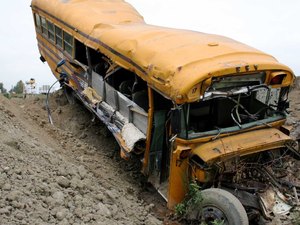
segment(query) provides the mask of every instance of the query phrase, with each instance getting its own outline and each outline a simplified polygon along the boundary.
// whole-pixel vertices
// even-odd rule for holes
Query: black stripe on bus
[[[56,62],[55,59],[52,58],[52,59],[55,63],[56,64],[62,59],[59,55],[45,44],[43,42],[40,38],[36,38],[38,39],[38,45],[43,48],[47,51],[49,52],[57,58]],[[64,66],[68,68],[71,72],[75,72],[74,71],[69,65],[65,64]],[[68,56],[62,52],[62,53],[64,56],[64,58],[66,58],[70,61],[72,61],[72,59]],[[48,40],[46,39],[45,39],[46,41]],[[52,44],[51,42],[50,44]],[[54,44],[53,46],[55,46]]]
[[[146,71],[131,59],[125,56],[120,53],[103,42],[95,38],[91,37],[87,34],[68,24],[60,19],[56,17],[44,10],[36,6],[32,6],[33,9],[41,11],[45,14],[54,19],[58,21],[67,27],[73,30],[74,30],[84,37],[100,45],[111,52],[112,53],[123,59],[125,61],[129,63],[135,67],[139,70],[145,75],[147,75]]]

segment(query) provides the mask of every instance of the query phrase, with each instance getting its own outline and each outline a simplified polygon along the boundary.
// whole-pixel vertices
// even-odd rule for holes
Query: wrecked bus
[[[273,57],[237,41],[221,36],[191,31],[148,25],[134,8],[123,0],[31,0],[37,40],[42,62],[47,62],[53,73],[67,91],[72,93],[108,127],[120,146],[121,156],[126,159],[140,157],[142,172],[166,200],[168,207],[172,209],[186,197],[191,182],[197,183],[202,194],[202,200],[190,208],[190,219],[203,221],[211,225],[215,220],[230,225],[245,225],[250,220],[272,220],[273,216],[288,214],[299,200],[300,184],[299,179],[299,152],[289,134],[289,129],[284,126],[287,114],[289,89],[294,80],[294,74],[288,67],[280,63]]]

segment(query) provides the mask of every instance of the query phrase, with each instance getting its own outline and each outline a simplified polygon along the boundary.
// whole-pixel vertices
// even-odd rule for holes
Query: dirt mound
[[[53,108],[53,119],[56,126],[51,126],[48,122],[43,99],[30,96],[27,100],[20,99],[8,100],[0,96],[0,119],[1,123],[0,136],[1,141],[0,146],[0,224],[132,224],[161,224],[161,221],[151,214],[155,205],[145,202],[141,197],[141,191],[137,181],[132,178],[134,171],[124,172],[126,165],[122,169],[110,158],[114,145],[112,138],[103,138],[106,132],[103,126],[100,130],[98,122],[91,122],[92,116],[81,107],[73,107],[58,98],[52,97],[50,104]],[[91,132],[95,135],[102,136],[102,142],[97,141]],[[89,144],[89,140],[93,140],[94,146]]]
[[[300,89],[300,78],[298,75],[298,78],[297,76],[294,84],[294,88],[299,89]]]
[[[287,125],[292,125],[293,127],[293,129],[291,135],[294,139],[300,139],[300,77],[297,77],[297,79],[295,83],[296,84],[290,93],[289,100],[290,98],[290,109],[288,110],[290,114],[287,120]]]

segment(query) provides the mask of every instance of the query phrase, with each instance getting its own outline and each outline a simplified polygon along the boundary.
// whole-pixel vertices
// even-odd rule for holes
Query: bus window
[[[43,17],[41,17],[41,21],[42,31],[43,34],[47,35],[48,30],[47,32],[47,26],[46,19]]]
[[[48,30],[48,37],[50,40],[54,42],[55,35],[54,32],[54,24],[48,21],[47,20]]]
[[[63,31],[63,38],[64,42],[63,49],[72,56],[73,48],[73,37],[69,34],[67,32]]]
[[[75,54],[74,58],[77,60],[81,63],[85,65],[88,65],[86,50],[86,46],[82,43],[76,39],[75,40]]]
[[[40,16],[38,14],[34,14],[35,16],[35,24],[38,31],[42,30],[41,29],[41,25]]]
[[[62,36],[62,29],[56,26],[55,27],[55,41],[56,45],[60,47],[61,48],[63,47]]]

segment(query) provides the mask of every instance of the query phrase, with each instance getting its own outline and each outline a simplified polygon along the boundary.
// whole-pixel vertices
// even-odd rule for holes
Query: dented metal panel
[[[291,138],[278,130],[274,128],[267,128],[269,129],[264,129],[252,131],[231,136],[222,138],[202,144],[196,147],[192,152],[193,155],[197,155],[206,162],[211,163],[218,159],[222,158],[224,160],[234,156],[237,154],[241,156],[246,155],[257,152],[283,147],[287,141],[291,141]]]
[[[281,86],[288,86],[295,78],[290,68],[280,63],[273,57],[247,45],[226,37],[198,32],[148,25],[133,7],[121,0],[117,1],[108,0],[104,1],[90,0],[77,1],[73,0],[64,3],[60,0],[32,0],[32,6],[34,10],[55,20],[77,39],[86,45],[102,53],[120,66],[134,72],[165,96],[174,100],[179,103],[198,101],[205,90],[199,90],[193,95],[188,95],[194,87],[204,82],[203,88],[210,84],[210,78],[235,74],[254,73],[258,71],[281,71],[286,75]],[[266,84],[271,76],[267,74]]]

